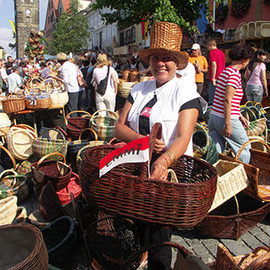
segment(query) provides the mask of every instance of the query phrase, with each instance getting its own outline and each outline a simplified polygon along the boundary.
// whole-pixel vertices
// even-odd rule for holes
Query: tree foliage
[[[80,52],[84,48],[86,47],[90,38],[89,24],[86,17],[78,12],[79,8],[79,4],[78,0],[71,0],[67,12],[63,12],[59,18],[56,24],[56,29],[53,33],[53,39],[51,43],[51,48],[54,53],[63,52],[67,54],[71,52],[76,53]]]
[[[194,21],[200,17],[200,10],[208,11],[209,0],[150,0],[96,0],[96,3],[92,4],[92,8],[95,10],[100,10],[105,7],[111,8],[112,13],[106,13],[102,14],[102,18],[109,24],[116,22],[119,27],[127,27],[136,24],[138,24],[144,20],[149,19],[151,24],[155,21],[164,21],[173,22],[177,24],[184,29],[190,31],[195,31]]]

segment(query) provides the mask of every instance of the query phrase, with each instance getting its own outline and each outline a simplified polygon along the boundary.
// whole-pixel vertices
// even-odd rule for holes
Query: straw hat
[[[150,47],[139,52],[139,55],[145,63],[149,64],[149,57],[153,54],[158,52],[160,53],[164,52],[165,53],[169,53],[177,59],[179,63],[178,68],[179,70],[183,69],[187,66],[188,62],[188,58],[186,53],[180,51],[182,40],[182,33],[181,28],[177,25],[173,23],[167,22],[158,22],[153,25],[151,29],[150,36]]]

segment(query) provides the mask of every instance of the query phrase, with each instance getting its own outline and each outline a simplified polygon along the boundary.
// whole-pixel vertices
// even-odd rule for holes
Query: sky
[[[15,24],[14,4],[14,0],[0,0],[0,46],[2,46],[7,54],[6,56],[11,55],[15,60],[16,54],[16,52],[10,49],[8,46],[9,43],[14,43],[15,41],[13,37],[13,29],[11,24],[9,20],[13,21]],[[48,0],[39,0],[40,20],[39,25],[40,23],[40,30],[44,29],[47,6]]]

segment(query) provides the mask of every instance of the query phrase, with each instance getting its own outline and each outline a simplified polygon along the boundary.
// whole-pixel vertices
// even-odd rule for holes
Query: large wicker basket
[[[117,214],[161,225],[187,229],[193,227],[205,217],[212,204],[216,189],[217,177],[217,173],[213,166],[202,160],[187,156],[183,156],[177,160],[177,165],[173,168],[180,183],[176,183],[145,178],[144,172],[145,164],[140,163],[122,164],[112,169],[111,171],[99,178],[99,161],[117,147],[115,146],[98,146],[86,150],[83,157],[80,173],[80,182],[84,196],[89,203],[97,207],[110,213]],[[155,137],[150,137],[150,146],[153,142]],[[155,125],[152,130],[155,129]]]
[[[2,243],[0,247],[1,260],[0,261],[0,269],[25,270],[48,270],[48,256],[47,249],[43,240],[42,234],[39,229],[32,225],[23,223],[19,224],[5,225],[0,227],[0,242]]]
[[[19,111],[21,111],[25,109],[25,98],[23,97],[17,97],[13,95],[11,95],[6,98],[7,99],[2,100],[2,106],[5,113],[15,113]]]
[[[33,96],[29,96],[25,97],[25,99],[26,107],[29,109],[47,109],[51,107],[52,105],[52,100],[50,95],[48,94],[43,94],[40,92],[37,94],[36,92]]]

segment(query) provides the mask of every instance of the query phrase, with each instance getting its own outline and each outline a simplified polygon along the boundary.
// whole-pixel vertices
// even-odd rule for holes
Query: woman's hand
[[[226,123],[223,129],[222,133],[224,136],[229,138],[230,137],[232,133],[232,129],[231,125],[226,125]]]
[[[155,139],[154,146],[154,152],[159,153],[163,150],[164,150],[166,146],[165,145],[164,141],[157,139]]]
[[[249,122],[244,116],[240,114],[239,120],[240,120],[244,128],[247,128],[249,126]]]
[[[151,169],[151,178],[159,180],[166,180],[168,175],[167,165],[167,161],[161,156],[152,164]]]

